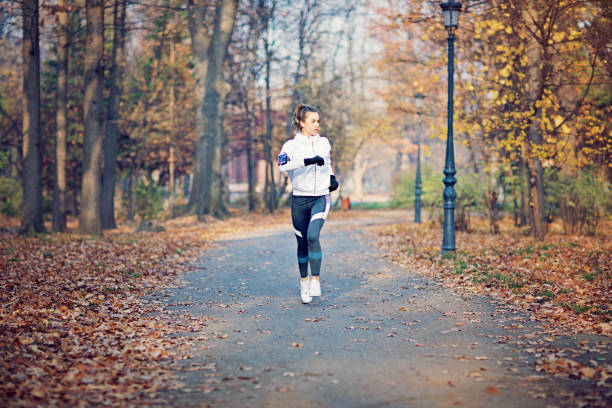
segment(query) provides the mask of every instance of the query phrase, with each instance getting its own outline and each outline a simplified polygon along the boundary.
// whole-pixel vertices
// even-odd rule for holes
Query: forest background
[[[444,152],[447,130],[447,38],[438,1],[252,0],[0,0],[0,288],[0,399],[20,405],[71,405],[109,401],[119,406],[169,386],[167,361],[177,355],[177,344],[170,336],[205,324],[205,319],[184,321],[172,315],[149,318],[158,306],[145,300],[155,289],[176,285],[180,274],[194,268],[203,252],[228,233],[289,222],[286,208],[289,186],[276,170],[276,156],[283,142],[291,137],[290,118],[297,103],[310,103],[320,109],[322,134],[331,140],[333,168],[341,184],[333,199],[350,198],[355,205],[413,208],[418,137],[422,135],[423,223],[386,226],[376,235],[385,254],[411,270],[463,290],[498,297],[545,322],[544,327],[556,334],[583,332],[612,336],[611,182],[612,176],[612,3],[606,0],[463,0],[455,47],[454,112],[457,176],[457,252],[440,255]],[[538,362],[535,369],[609,385],[611,367],[558,359]],[[244,189],[237,192],[230,173],[238,161],[247,171]],[[425,94],[425,105],[418,115],[414,94]],[[360,217],[364,212],[337,212],[330,217]],[[162,232],[140,232],[138,226],[151,223]],[[372,193],[390,198],[380,203],[367,202]]]
[[[362,202],[365,188],[376,191],[393,189],[392,206],[411,206],[414,200],[414,178],[418,127],[413,95],[419,91],[427,96],[423,113],[424,185],[423,203],[433,219],[441,217],[441,162],[446,131],[446,37],[438,2],[398,1],[116,1],[56,1],[5,1],[0,6],[2,43],[0,105],[1,146],[0,200],[2,214],[21,217],[21,231],[44,231],[44,220],[49,220],[54,231],[65,231],[67,216],[78,217],[80,232],[99,234],[122,220],[165,218],[186,213],[224,217],[235,204],[273,212],[282,202],[287,183],[275,170],[275,157],[283,141],[291,137],[290,116],[297,103],[308,102],[322,110],[322,133],[332,141],[334,169],[343,183],[339,193]],[[489,217],[493,233],[503,211],[513,216],[514,224],[542,241],[552,220],[559,220],[565,233],[594,234],[610,214],[612,78],[611,45],[611,6],[605,1],[524,1],[512,2],[464,1],[456,49],[455,133],[458,146],[457,228],[467,230],[471,214]],[[230,201],[228,162],[238,155],[246,155],[248,188],[240,203]],[[265,162],[265,179],[257,189],[257,162]]]

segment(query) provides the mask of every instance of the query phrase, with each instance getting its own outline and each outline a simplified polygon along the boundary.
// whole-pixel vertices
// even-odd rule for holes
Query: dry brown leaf
[[[496,394],[494,395],[500,394],[500,391],[494,386],[490,386],[486,388],[485,392],[486,392],[490,394]]]

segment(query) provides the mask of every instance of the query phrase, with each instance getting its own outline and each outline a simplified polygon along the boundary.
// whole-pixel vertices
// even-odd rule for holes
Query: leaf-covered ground
[[[431,223],[419,224],[407,224],[378,227],[376,231],[379,244],[393,261],[403,265],[420,274],[439,281],[448,286],[477,295],[487,295],[501,300],[513,307],[529,314],[540,321],[550,335],[559,336],[581,333],[612,336],[612,241],[606,236],[589,237],[579,236],[550,235],[545,242],[536,242],[531,238],[511,232],[494,235],[483,232],[457,233],[456,240],[458,250],[454,253],[444,255],[440,253],[442,230]],[[534,346],[525,350],[538,357],[534,370],[560,377],[578,378],[609,386],[612,379],[612,366],[598,363],[593,360],[588,364],[583,364],[567,356],[577,354],[571,349],[553,348],[534,341]],[[523,326],[517,322],[517,329]],[[486,228],[482,223],[481,230]]]
[[[87,406],[100,403],[117,406],[155,404],[156,390],[176,387],[166,361],[177,357],[180,344],[175,340],[180,333],[195,330],[205,324],[206,319],[175,315],[167,311],[157,302],[148,300],[146,296],[161,288],[175,285],[180,282],[180,274],[193,267],[193,262],[216,240],[228,233],[286,221],[282,216],[250,216],[198,223],[194,218],[182,218],[164,223],[166,231],[160,233],[134,232],[134,227],[125,227],[105,233],[103,238],[93,238],[70,234],[51,234],[28,237],[17,235],[14,228],[16,221],[3,219],[5,227],[0,232],[0,378],[0,401],[12,406]]]
[[[442,280],[448,284],[474,293],[491,295],[521,307],[543,321],[550,331],[558,334],[575,333],[586,333],[612,335],[612,241],[607,237],[596,237],[552,235],[545,242],[537,243],[532,238],[507,232],[497,235],[482,232],[456,233],[456,253],[440,255],[442,230],[429,224],[411,224],[380,227],[378,232],[386,252],[393,260],[408,266],[418,273]]]
[[[238,232],[247,232],[263,226],[291,226],[287,209],[272,215],[249,215],[199,223],[193,218],[181,218],[164,223],[165,233],[134,232],[136,226],[127,226],[105,233],[101,239],[71,234],[51,234],[25,237],[15,234],[16,220],[0,219],[0,340],[0,402],[10,406],[88,406],[100,404],[118,406],[164,405],[157,391],[182,387],[173,375],[168,362],[182,358],[182,333],[201,331],[208,318],[173,313],[149,296],[163,288],[181,285],[181,274],[195,267],[198,257],[218,240]],[[418,272],[473,292],[502,298],[548,322],[550,331],[558,333],[579,332],[611,335],[611,242],[602,238],[553,236],[541,245],[523,236],[508,234],[493,236],[485,233],[457,234],[458,252],[449,258],[439,256],[441,233],[438,228],[425,228],[409,224],[382,228],[378,233],[388,256]],[[553,374],[574,375],[601,381],[608,371],[579,365],[571,360],[557,358],[541,361],[538,368]],[[333,212],[331,219],[364,217],[361,211]]]

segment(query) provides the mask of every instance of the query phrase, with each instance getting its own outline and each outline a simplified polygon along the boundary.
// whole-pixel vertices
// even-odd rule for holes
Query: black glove
[[[339,184],[335,177],[335,175],[330,175],[330,184],[329,191],[332,192],[336,190],[339,186]]]
[[[324,164],[324,160],[320,155],[319,157],[318,155],[311,158],[308,158],[304,159],[304,162],[305,166],[316,164],[319,166],[323,166]]]

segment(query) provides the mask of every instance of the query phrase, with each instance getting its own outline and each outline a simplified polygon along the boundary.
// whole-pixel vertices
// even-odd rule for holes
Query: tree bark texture
[[[103,0],[86,0],[87,27],[85,59],[84,128],[83,155],[83,176],[81,188],[81,208],[79,220],[79,229],[81,233],[97,235],[101,234],[101,194],[102,190],[101,173],[101,168],[103,153],[104,125],[103,91]]]
[[[214,28],[207,47],[203,43],[207,37],[200,32],[206,28],[191,23],[203,20],[201,10],[193,10],[190,14],[190,30],[192,38],[192,45],[196,59],[196,109],[196,144],[194,166],[194,177],[192,191],[189,204],[190,209],[195,211],[199,219],[203,220],[204,214],[223,215],[223,206],[221,190],[221,138],[222,132],[221,113],[222,103],[227,92],[225,83],[223,79],[223,66],[234,25],[237,11],[237,0],[221,0],[216,7]],[[202,67],[198,65],[206,58],[205,77],[201,88],[201,75]],[[200,54],[206,47],[207,52],[205,57]],[[203,101],[199,110],[200,103],[198,99],[203,96]]]
[[[44,226],[42,218],[42,160],[40,126],[40,63],[39,40],[39,5],[38,0],[24,0],[22,4],[23,16],[23,44],[22,48],[23,68],[23,88],[24,92],[23,105],[23,120],[22,124],[23,140],[23,176],[22,180],[23,194],[23,210],[21,222],[21,231],[25,233],[36,232],[44,232]]]
[[[271,213],[275,211],[277,207],[277,201],[276,186],[274,176],[274,169],[275,161],[272,155],[271,149],[273,128],[271,110],[271,96],[270,83],[271,71],[272,53],[268,28],[269,20],[274,10],[274,1],[271,10],[267,16],[266,25],[266,33],[264,39],[264,47],[266,58],[265,64],[266,64],[265,78],[266,100],[265,116],[266,118],[266,130],[264,136],[264,153],[266,164],[265,191],[265,199],[267,210]]]
[[[248,203],[249,211],[253,211],[255,209],[256,199],[256,186],[255,173],[256,171],[253,144],[254,146],[252,135],[252,125],[249,96],[247,88],[246,96],[244,101],[245,117],[245,130],[246,142],[247,164],[248,186]]]
[[[188,22],[191,40],[191,46],[194,59],[195,97],[195,144],[193,162],[193,179],[191,180],[191,190],[189,198],[189,211],[193,213],[197,213],[199,200],[202,195],[203,181],[205,177],[203,164],[208,141],[204,137],[204,114],[203,107],[206,91],[205,82],[208,63],[207,57],[211,39],[211,34],[209,31],[206,16],[208,1],[202,0],[190,0],[188,8]]]
[[[169,170],[169,203],[171,216],[174,216],[175,180],[175,151],[174,144],[176,136],[175,127],[176,129],[176,122],[175,115],[176,117],[175,100],[175,80],[174,67],[173,72],[170,78],[170,113],[171,127],[168,146],[169,150],[168,168]],[[175,64],[175,55],[176,37],[171,44],[170,64]]]
[[[546,57],[545,44],[538,40],[538,27],[531,16],[524,15],[527,26],[531,28],[535,38],[528,44],[527,53],[529,63],[527,74],[527,96],[533,112],[527,132],[525,165],[527,170],[528,184],[527,190],[529,218],[534,238],[539,241],[544,240],[547,228],[545,217],[545,199],[543,185],[543,177],[544,173],[540,159],[534,153],[535,148],[542,144],[541,121],[542,109],[539,102],[544,94],[547,79],[546,66]],[[537,6],[532,9],[537,11]]]
[[[122,92],[121,84],[124,62],[126,0],[116,0],[113,12],[113,25],[114,33],[110,73],[110,93],[108,103],[106,129],[104,143],[104,164],[102,190],[102,229],[111,229],[116,228],[114,208],[114,203],[116,180],[117,150],[119,107]]]
[[[66,198],[66,191],[67,187],[66,176],[67,122],[67,93],[68,59],[69,26],[68,5],[66,0],[58,0],[57,27],[57,35],[58,39],[57,52],[57,63],[56,67],[57,75],[56,106],[56,149],[55,160],[56,164],[55,173],[52,218],[52,230],[56,232],[64,232],[66,229],[66,215],[67,211]]]

